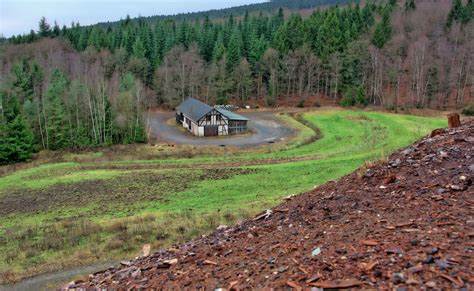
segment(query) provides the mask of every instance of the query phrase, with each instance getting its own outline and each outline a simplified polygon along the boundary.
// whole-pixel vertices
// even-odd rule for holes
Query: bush
[[[357,86],[359,87],[350,87],[346,89],[340,102],[340,105],[344,107],[354,106],[356,105],[367,106],[368,102],[365,96],[364,88],[361,86]]]
[[[462,110],[462,114],[469,116],[474,116],[474,103],[471,104],[467,106]]]

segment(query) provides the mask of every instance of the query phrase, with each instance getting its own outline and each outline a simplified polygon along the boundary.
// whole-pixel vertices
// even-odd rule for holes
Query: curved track
[[[182,130],[177,126],[168,122],[174,116],[174,112],[155,111],[150,113],[149,120],[149,124],[151,129],[150,138],[158,142],[166,142],[176,144],[183,144],[205,146],[227,146],[248,147],[257,146],[270,143],[276,143],[287,139],[294,135],[295,130],[286,125],[282,124],[280,120],[271,112],[261,112],[239,113],[249,118],[250,120],[248,125],[251,133],[243,135],[219,137],[196,137],[187,132]]]

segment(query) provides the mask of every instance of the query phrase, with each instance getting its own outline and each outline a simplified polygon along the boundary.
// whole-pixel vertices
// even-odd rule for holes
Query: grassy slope
[[[3,280],[13,280],[20,276],[103,259],[136,255],[143,243],[151,243],[156,248],[182,241],[211,230],[221,223],[231,223],[277,204],[283,196],[307,191],[314,186],[339,177],[356,169],[366,161],[382,158],[394,150],[409,144],[434,128],[445,126],[445,122],[440,119],[357,111],[322,110],[304,114],[303,118],[321,129],[324,138],[310,144],[289,147],[285,150],[263,153],[250,152],[228,156],[200,156],[190,159],[175,159],[144,161],[131,161],[96,163],[65,163],[45,165],[27,170],[19,171],[0,179],[0,199],[20,199],[20,205],[34,202],[31,208],[23,207],[0,219],[0,271],[3,275]],[[208,169],[232,161],[234,169],[223,175]],[[309,137],[308,129],[300,125],[301,133],[296,144],[300,144]],[[196,165],[186,169],[173,169],[175,165]],[[137,165],[152,165],[147,170],[136,169]],[[90,194],[90,201],[66,195],[85,197]],[[44,202],[36,198],[45,196],[49,198]],[[35,208],[46,202],[48,207]],[[245,165],[250,161],[257,165]]]

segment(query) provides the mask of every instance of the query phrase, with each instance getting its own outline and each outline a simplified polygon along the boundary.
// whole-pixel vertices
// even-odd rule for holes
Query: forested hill
[[[225,17],[216,22],[207,17],[201,21],[168,19],[128,21],[109,27],[96,26],[63,28],[52,26],[45,19],[41,19],[38,31],[9,41],[16,43],[0,46],[0,163],[29,159],[34,150],[76,148],[119,143],[144,142],[147,136],[146,116],[147,108],[157,106],[172,108],[188,96],[199,98],[212,104],[221,103],[253,104],[261,106],[295,105],[300,106],[313,106],[328,100],[345,106],[373,104],[396,110],[412,107],[425,108],[462,108],[473,101],[474,39],[474,4],[472,0],[437,1],[427,0],[389,1],[363,4],[354,4],[317,10],[303,18],[300,13],[285,15],[282,9],[269,14],[247,13],[241,17]]]
[[[271,0],[267,2],[251,4],[222,9],[215,9],[206,11],[187,13],[182,13],[174,15],[161,15],[131,19],[131,21],[136,21],[143,20],[149,22],[166,19],[171,19],[181,21],[197,20],[207,18],[213,19],[220,18],[226,18],[231,16],[242,16],[248,13],[273,13],[277,11],[281,8],[291,11],[298,11],[306,9],[311,9],[331,5],[339,5],[358,2],[354,0]],[[106,26],[119,24],[125,20],[114,22],[105,22],[99,23],[99,25]]]

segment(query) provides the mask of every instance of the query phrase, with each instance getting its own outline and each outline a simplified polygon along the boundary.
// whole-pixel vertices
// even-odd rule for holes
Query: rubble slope
[[[103,288],[122,289],[145,288],[172,289],[222,288],[231,289],[268,287],[303,288],[313,287],[326,288],[377,288],[410,287],[416,289],[425,287],[450,289],[459,288],[471,288],[474,283],[473,258],[474,214],[473,210],[474,138],[474,122],[470,121],[458,129],[440,130],[412,145],[391,155],[387,162],[379,162],[359,170],[336,181],[327,183],[305,194],[287,198],[285,202],[255,218],[232,227],[220,227],[212,234],[136,260],[90,275],[87,281],[72,282],[65,288]]]

